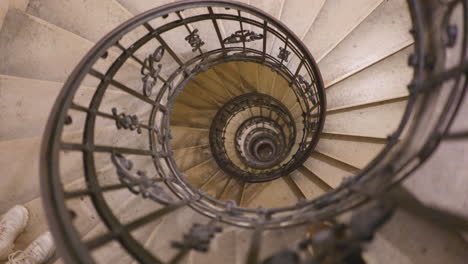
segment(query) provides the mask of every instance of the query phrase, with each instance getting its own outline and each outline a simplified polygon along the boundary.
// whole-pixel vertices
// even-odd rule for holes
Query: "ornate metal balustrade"
[[[247,263],[258,263],[263,231],[329,221],[320,239],[315,236],[299,244],[299,250],[314,246],[318,254],[304,261],[296,251],[282,251],[268,259],[264,263],[281,260],[285,263],[320,263],[332,257],[339,263],[360,256],[362,244],[370,240],[374,232],[390,217],[394,204],[387,194],[426,160],[445,136],[466,92],[468,67],[467,52],[468,1],[407,0],[413,23],[414,53],[409,60],[414,69],[413,79],[408,88],[410,93],[406,111],[399,127],[389,138],[385,149],[359,174],[347,179],[341,186],[317,199],[282,208],[241,208],[232,201],[221,202],[205,194],[190,184],[175,163],[171,147],[170,119],[176,99],[187,83],[200,73],[218,64],[233,61],[255,62],[269,67],[290,83],[303,113],[303,127],[283,127],[290,122],[289,113],[283,113],[281,104],[265,103],[269,99],[254,100],[257,106],[279,113],[277,120],[262,116],[245,122],[238,131],[235,153],[249,166],[260,170],[269,161],[267,173],[255,175],[245,167],[237,176],[252,180],[258,177],[268,180],[280,176],[274,170],[285,172],[293,170],[316,145],[324,125],[326,102],[321,74],[310,53],[299,39],[281,23],[259,10],[243,4],[220,0],[178,2],[145,12],[123,24],[103,38],[83,59],[70,76],[58,98],[47,126],[41,159],[41,173],[43,196],[49,221],[58,247],[67,263],[95,263],[92,252],[117,240],[133,259],[141,263],[164,263],[157,255],[149,251],[132,235],[133,231],[187,206],[213,220],[206,224],[195,224],[180,240],[171,242],[179,251],[169,263],[179,263],[190,250],[207,251],[212,238],[220,231],[220,223],[254,229],[250,250],[245,258]],[[126,223],[119,219],[106,194],[117,190],[125,190],[159,204],[162,208]],[[81,238],[74,220],[80,217],[79,212],[71,211],[68,201],[84,197],[89,198],[107,232],[85,240]],[[83,186],[72,190],[66,188],[67,175],[62,169],[67,166],[64,154],[78,154],[82,160]],[[135,147],[104,144],[105,140],[96,129],[99,124],[110,124],[112,129],[136,141]],[[221,140],[230,119],[217,118],[212,129],[212,146],[219,157],[230,157]],[[117,104],[106,110],[105,103],[113,92],[123,93],[147,111]],[[111,184],[103,184],[98,171],[107,165],[113,166],[115,178]],[[77,125],[84,119],[79,139],[66,137],[66,126]],[[83,84],[96,86],[91,99],[86,100],[79,96]],[[350,223],[338,223],[333,219],[346,212],[358,210]],[[153,165],[154,171],[142,171],[137,164],[146,157]],[[140,70],[128,77],[124,72],[128,66],[137,65]],[[278,161],[271,159],[271,152],[283,153]],[[461,14],[462,21],[453,21],[455,9]],[[449,65],[450,57],[461,58],[455,63]],[[292,165],[282,166],[285,160],[293,160]],[[264,136],[261,141],[255,140],[259,132]],[[207,32],[203,26],[209,23],[211,31]],[[459,135],[448,135],[450,139],[464,137]],[[401,137],[403,130],[408,130],[405,138]],[[170,38],[176,33],[177,39]]]

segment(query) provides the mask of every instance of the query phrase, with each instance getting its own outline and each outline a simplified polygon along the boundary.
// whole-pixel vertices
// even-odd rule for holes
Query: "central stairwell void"
[[[359,86],[359,77],[380,76],[377,70],[385,71],[371,55],[379,51],[369,50],[369,64],[375,63],[375,71],[356,68],[356,74],[345,84],[339,83],[344,77],[331,66],[321,69],[301,38],[272,16],[246,4],[222,0],[178,1],[143,13],[122,24],[99,41],[75,68],[57,99],[46,130],[41,159],[42,192],[49,222],[61,255],[66,263],[211,263],[210,256],[216,255],[218,263],[235,248],[244,250],[241,263],[360,263],[364,245],[391,216],[396,207],[406,205],[390,191],[398,185],[429,157],[450,125],[466,90],[466,59],[450,64],[452,57],[466,58],[466,34],[457,33],[450,19],[455,5],[462,5],[466,19],[467,2],[461,1],[412,0],[388,3],[403,10],[400,23],[407,22],[408,42],[394,55],[387,58],[394,66],[409,61],[408,71],[396,79],[409,80],[399,89],[401,95],[387,99],[383,88],[380,95],[368,94],[372,104],[353,101],[354,97],[343,92],[343,87]],[[300,234],[288,244],[280,244],[268,235],[275,231]],[[235,240],[240,244],[223,246],[223,241],[239,230],[246,230],[247,238]],[[355,149],[353,162],[348,162],[330,153],[340,153],[340,147]],[[427,208],[425,212],[442,215],[456,223],[460,219]],[[367,124],[370,135],[356,135]],[[171,223],[179,223],[179,229],[169,228]],[[316,231],[304,234],[311,225]],[[365,115],[373,117],[361,122]],[[80,133],[65,133],[72,129]],[[212,251],[213,241],[218,247]]]

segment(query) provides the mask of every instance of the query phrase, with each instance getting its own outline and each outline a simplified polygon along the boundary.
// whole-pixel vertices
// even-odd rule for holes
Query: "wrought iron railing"
[[[409,61],[414,68],[413,80],[409,85],[408,104],[400,126],[389,138],[386,147],[367,167],[334,190],[316,199],[281,208],[241,208],[234,201],[222,202],[208,196],[187,181],[174,160],[170,143],[170,119],[176,99],[187,83],[200,73],[221,63],[232,61],[247,61],[270,67],[289,83],[303,114],[302,127],[289,126],[286,130],[284,124],[291,124],[290,115],[282,105],[264,95],[253,94],[252,100],[245,100],[247,106],[264,107],[278,114],[276,121],[264,115],[254,120],[246,120],[239,132],[235,151],[231,153],[224,147],[223,136],[229,124],[229,116],[224,117],[222,108],[211,129],[211,146],[220,167],[247,181],[271,180],[293,170],[302,163],[317,143],[324,124],[326,104],[324,89],[319,70],[310,53],[299,39],[281,23],[262,11],[240,3],[219,0],[177,2],[144,13],[124,23],[106,36],[89,52],[72,73],[57,100],[47,127],[41,160],[42,189],[48,217],[58,247],[67,263],[95,263],[92,252],[117,240],[133,259],[142,263],[164,263],[154,252],[150,252],[132,235],[133,231],[186,206],[214,220],[206,224],[194,225],[183,238],[171,245],[180,250],[169,262],[178,263],[192,250],[205,251],[222,223],[254,230],[250,249],[246,257],[247,263],[258,263],[263,230],[329,221],[330,234],[345,234],[329,237],[337,242],[321,245],[322,241],[312,238],[302,242],[300,248],[319,247],[314,261],[323,261],[332,255],[341,260],[360,254],[362,244],[390,217],[394,204],[388,205],[387,193],[427,159],[444,137],[458,109],[467,88],[467,1],[408,0],[413,23],[412,32],[415,42],[415,52]],[[107,199],[107,192],[125,190],[161,205],[160,209],[128,222],[121,221]],[[101,221],[107,228],[106,232],[87,239],[82,238],[73,220],[79,216],[69,208],[67,201],[84,197],[89,198]],[[81,155],[83,187],[71,190],[66,188],[67,175],[62,170],[66,165],[63,155],[72,153]],[[105,125],[133,140],[136,147],[111,145],[97,130],[98,125]],[[117,105],[108,110],[102,107],[113,91],[137,101],[140,109]],[[114,182],[103,185],[98,170],[110,164],[116,171]],[[339,215],[356,209],[361,206],[370,207],[354,215],[350,224],[338,224],[333,220]],[[71,140],[65,134],[68,125],[84,120],[79,138]],[[78,95],[82,84],[97,86],[93,94],[87,101]],[[457,5],[463,11],[463,26],[454,24],[450,17]],[[150,159],[153,171],[138,170],[140,158]],[[278,258],[300,259],[296,252],[285,251],[271,257]],[[237,155],[246,167],[230,162],[231,155]],[[447,56],[460,56],[460,60],[449,66]],[[257,123],[269,131],[259,129],[251,133],[248,128]],[[134,65],[140,70],[127,75],[125,69]],[[259,144],[255,139],[258,133],[266,135]],[[271,151],[282,154],[272,160]]]

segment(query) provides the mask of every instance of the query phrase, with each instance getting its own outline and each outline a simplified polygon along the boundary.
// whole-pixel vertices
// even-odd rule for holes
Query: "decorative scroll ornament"
[[[313,93],[312,85],[308,82],[307,82],[303,76],[299,75],[297,78],[299,83],[301,87],[306,93],[308,97],[312,104],[312,105],[316,105],[317,103],[317,99],[316,99],[314,94]]]
[[[122,154],[113,152],[111,155],[111,160],[115,167],[116,167],[116,171],[120,181],[123,184],[133,193],[137,195],[142,195],[142,197],[146,199],[150,199],[161,204],[167,205],[173,202],[173,198],[166,193],[164,189],[156,184],[158,182],[165,181],[169,181],[169,179],[160,179],[150,178],[147,176],[145,171],[138,170],[137,175],[133,175],[130,171],[132,170],[133,166],[133,162],[125,158]]]
[[[216,222],[213,221],[204,225],[195,223],[191,228],[187,234],[184,234],[183,240],[182,242],[174,241],[172,243],[172,247],[181,249],[184,248],[189,248],[201,252],[207,252],[209,248],[209,244],[214,237],[216,233],[222,232],[222,228],[216,225]]]
[[[202,41],[198,33],[199,32],[198,29],[194,29],[189,35],[185,37],[185,40],[188,41],[188,42],[192,48],[192,52],[195,52],[196,50],[201,48],[201,47],[206,43]]]
[[[143,94],[148,97],[152,95],[152,91],[157,82],[157,78],[162,69],[162,65],[158,64],[155,68],[155,63],[161,61],[163,56],[164,56],[165,50],[161,45],[157,49],[144,60],[141,70],[143,86]]]
[[[118,114],[118,113],[116,108],[112,108],[112,112],[113,116],[115,119],[117,128],[120,129],[129,129],[132,131],[136,130],[138,134],[142,134],[141,124],[138,120],[138,117],[135,115],[130,116],[123,113]]]
[[[224,39],[223,42],[225,44],[232,44],[244,42],[249,42],[257,40],[263,39],[264,36],[262,34],[258,34],[252,31],[248,30],[239,30],[234,33],[230,36]]]
[[[279,47],[280,53],[279,51],[278,58],[287,62],[288,62],[288,59],[291,52],[289,51],[285,48]]]

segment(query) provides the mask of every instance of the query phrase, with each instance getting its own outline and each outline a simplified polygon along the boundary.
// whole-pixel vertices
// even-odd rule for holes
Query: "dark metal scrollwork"
[[[173,198],[166,193],[164,189],[156,184],[157,182],[166,181],[170,181],[173,179],[161,179],[151,178],[147,176],[145,171],[138,170],[134,176],[130,171],[131,171],[133,167],[133,162],[125,158],[122,154],[113,152],[111,155],[111,160],[115,167],[116,167],[116,171],[120,181],[123,184],[133,193],[137,195],[142,195],[143,198],[152,200],[165,205],[169,204],[173,202]]]
[[[112,113],[114,118],[115,118],[117,129],[129,129],[132,131],[136,130],[138,134],[142,134],[141,124],[139,121],[137,116],[135,115],[130,116],[123,113],[118,114],[118,112],[116,108],[112,108]]]
[[[244,42],[249,42],[257,40],[263,39],[264,36],[262,34],[258,34],[252,31],[248,30],[239,30],[234,33],[230,36],[228,37],[223,40],[224,44],[232,44]]]
[[[312,88],[312,84],[305,80],[306,79],[302,76],[300,74],[297,78],[299,84],[303,90],[304,90],[312,104],[312,105],[316,105],[317,104],[317,100],[314,95],[311,88]]]
[[[184,234],[183,240],[182,242],[174,241],[172,243],[172,247],[181,249],[184,248],[189,248],[201,252],[207,252],[209,248],[209,244],[214,237],[216,233],[222,232],[222,228],[216,225],[215,220],[207,224],[201,224],[195,223],[187,234]]]
[[[287,62],[288,62],[288,59],[291,52],[289,51],[285,48],[279,47],[280,53],[279,51],[278,58]]]
[[[141,70],[143,86],[143,91],[144,95],[148,97],[151,96],[153,88],[157,82],[157,78],[160,73],[162,69],[162,65],[158,64],[155,68],[154,64],[161,61],[164,55],[165,51],[164,47],[160,46],[144,60]]]
[[[194,29],[189,35],[185,37],[185,40],[189,43],[192,48],[192,52],[194,52],[202,47],[205,43],[206,42],[202,41],[198,33],[199,32],[198,29]]]

